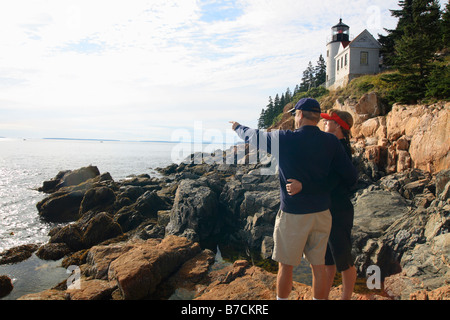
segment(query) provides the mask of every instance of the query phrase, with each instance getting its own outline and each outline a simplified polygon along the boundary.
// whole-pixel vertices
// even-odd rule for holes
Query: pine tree
[[[307,69],[303,72],[303,74],[299,90],[301,92],[305,92],[315,86],[315,82],[314,80],[315,78],[314,69],[312,65],[311,61],[309,61]]]
[[[307,68],[308,82],[308,90],[316,86],[315,81],[315,70],[311,62],[312,61],[310,61]]]
[[[293,96],[290,90],[290,88],[287,88],[285,95],[285,104],[286,104],[292,101],[292,96]]]
[[[280,100],[278,113],[282,113],[285,105],[286,105],[287,101],[286,103],[286,100],[284,92],[281,96]]]
[[[322,85],[326,80],[326,63],[322,55],[323,54],[321,54],[318,61],[314,71],[315,77],[315,82],[316,86]]]
[[[429,78],[427,82],[427,86],[426,97],[428,98],[440,100],[450,100],[450,66],[446,65],[435,65],[433,69],[430,74]]]
[[[258,129],[262,129],[265,128],[264,122],[265,116],[265,112],[264,107],[261,112],[260,116],[258,120]]]
[[[398,41],[404,34],[404,27],[413,23],[412,6],[413,0],[399,0],[399,6],[403,9],[399,10],[390,10],[392,16],[399,19],[397,24],[396,29],[383,29],[387,32],[386,36],[378,34],[379,38],[378,40],[382,46],[380,53],[383,58],[383,63],[386,67],[390,67],[394,65],[395,58],[396,54],[394,49],[396,41]]]
[[[435,54],[442,42],[440,23],[440,7],[437,0],[406,0],[400,2],[401,10],[392,10],[392,14],[400,18],[396,30],[390,35],[394,45],[393,49],[393,54],[389,56],[389,62],[394,68],[398,69],[399,74],[385,77],[391,82],[395,82],[397,87],[393,94],[393,98],[398,102],[412,103],[416,102],[424,97],[427,89],[427,79],[430,74],[434,60]]]
[[[278,111],[280,107],[280,101],[279,94],[276,94],[274,101],[274,111],[276,117]]]
[[[271,96],[269,96],[269,104],[268,104],[265,112],[264,121],[264,128],[268,128],[272,123],[275,116],[276,116],[274,108],[274,104]]]
[[[309,86],[308,83],[308,77],[309,79],[308,71],[306,68],[303,72],[301,82],[299,86],[299,88],[298,92],[305,92],[307,91]]]
[[[443,14],[442,15],[442,35],[443,47],[445,48],[449,48],[450,46],[450,2],[448,2],[446,6],[446,8]]]
[[[438,0],[413,0],[413,22],[404,28],[405,32],[401,39],[398,40],[395,47],[397,55],[395,64],[400,71],[412,73],[419,73],[421,77],[427,76],[429,70],[429,66],[433,59],[441,43],[440,26],[440,6]]]

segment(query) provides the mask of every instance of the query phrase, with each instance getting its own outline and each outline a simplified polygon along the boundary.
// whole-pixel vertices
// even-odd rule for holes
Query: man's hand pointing
[[[232,124],[232,130],[234,130],[235,132],[236,128],[240,125],[238,122],[232,121],[230,121],[228,122]]]

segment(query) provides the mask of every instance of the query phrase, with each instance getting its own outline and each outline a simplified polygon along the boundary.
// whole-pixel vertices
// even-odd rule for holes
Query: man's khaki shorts
[[[277,215],[275,225],[273,237],[274,241],[274,249],[272,259],[279,262],[287,265],[296,266],[300,264],[303,253],[311,265],[323,265],[325,262],[325,256],[329,234],[330,234],[332,218],[329,210],[308,214],[292,214],[284,212],[280,209]]]

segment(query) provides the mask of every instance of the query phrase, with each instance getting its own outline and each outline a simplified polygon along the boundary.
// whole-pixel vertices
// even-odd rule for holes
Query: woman
[[[336,272],[336,270],[341,272],[343,286],[341,298],[345,300],[351,299],[356,279],[356,270],[351,252],[352,247],[351,240],[351,230],[353,226],[354,209],[349,197],[349,191],[345,186],[341,185],[337,174],[332,174],[328,177],[327,186],[319,185],[313,186],[303,185],[298,181],[293,179],[287,180],[292,183],[286,185],[287,190],[290,195],[294,195],[300,191],[309,193],[322,192],[325,187],[330,192],[331,200],[332,227],[329,238],[325,261],[327,274],[328,294],[331,289]],[[348,112],[332,109],[325,114],[323,112],[321,115],[325,122],[324,131],[334,134],[341,142],[349,157],[351,158],[350,135],[350,130],[353,124],[353,118]]]

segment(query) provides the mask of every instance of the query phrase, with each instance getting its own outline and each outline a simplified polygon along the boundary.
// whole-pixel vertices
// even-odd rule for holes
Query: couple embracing
[[[352,163],[349,135],[353,120],[349,113],[332,109],[327,113],[321,113],[320,104],[315,99],[305,98],[300,100],[291,111],[295,117],[295,131],[283,130],[271,132],[264,132],[246,127],[236,122],[232,122],[233,128],[242,140],[248,138],[250,142],[258,141],[256,137],[267,140],[267,151],[277,158],[279,169],[280,191],[280,209],[277,215],[274,230],[274,249],[272,259],[279,263],[277,282],[277,299],[282,300],[287,299],[292,289],[293,275],[293,268],[300,264],[303,254],[311,265],[313,278],[313,299],[322,300],[327,299],[336,271],[342,272],[343,284],[342,299],[350,299],[356,278],[356,271],[351,253],[351,230],[353,223],[353,206],[349,199],[349,188],[357,182],[357,172]],[[324,133],[316,126],[322,118],[325,122]],[[278,150],[271,150],[271,145],[276,146]]]

